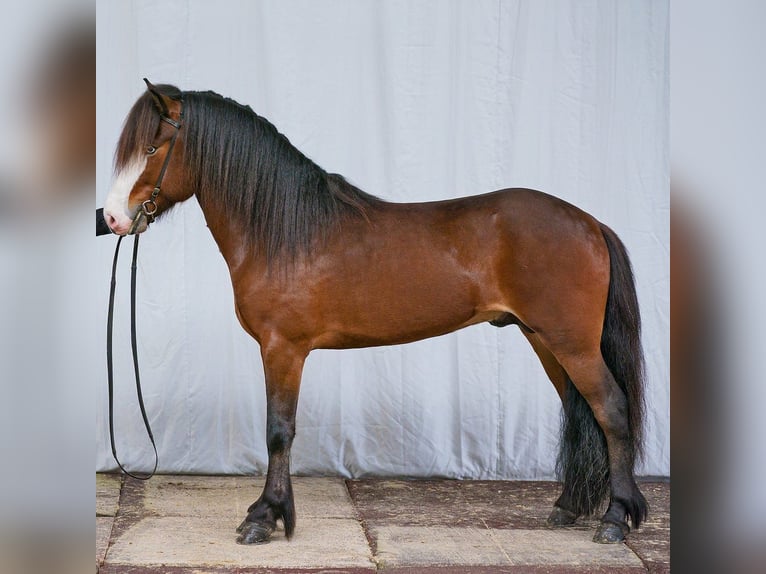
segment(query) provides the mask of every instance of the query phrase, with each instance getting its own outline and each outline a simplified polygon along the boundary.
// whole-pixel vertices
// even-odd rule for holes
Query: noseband
[[[170,142],[169,148],[164,160],[161,170],[153,190],[150,198],[144,201],[137,213],[128,232],[129,235],[134,234],[142,219],[146,217],[147,225],[153,222],[155,218],[155,214],[158,208],[156,202],[161,190],[161,184],[166,172],[183,120],[183,111],[181,111],[178,121],[174,120],[165,114],[161,114],[161,120],[171,125],[175,130]]]

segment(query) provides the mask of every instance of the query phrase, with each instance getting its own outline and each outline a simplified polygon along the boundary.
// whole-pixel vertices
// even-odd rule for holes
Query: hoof
[[[625,524],[618,524],[611,522],[605,522],[600,524],[593,538],[593,542],[604,544],[611,544],[623,542],[629,531],[629,527]]]
[[[236,529],[239,535],[235,541],[239,544],[264,544],[269,542],[271,533],[276,529],[272,526],[254,522],[249,522],[246,520]]]
[[[568,526],[574,524],[577,518],[576,514],[570,511],[561,508],[555,505],[547,520],[547,524],[552,527],[559,527]]]

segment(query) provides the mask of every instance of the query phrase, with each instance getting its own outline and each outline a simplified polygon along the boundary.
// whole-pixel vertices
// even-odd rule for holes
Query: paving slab
[[[383,571],[422,570],[427,567],[504,567],[510,572],[515,567],[535,566],[542,569],[552,567],[570,571],[592,571],[599,568],[629,572],[646,572],[642,562],[625,544],[597,545],[592,542],[592,533],[581,530],[497,530],[482,528],[454,527],[393,526],[374,528],[374,534],[377,539],[377,561]]]
[[[361,526],[353,520],[308,518],[301,521],[300,528],[289,542],[280,532],[276,532],[271,542],[263,545],[249,546],[235,544],[236,533],[229,518],[147,517],[138,522],[121,536],[110,548],[107,563],[112,566],[121,564],[134,566],[153,567],[169,566],[194,568],[213,567],[304,569],[333,567],[342,568],[374,568]]]
[[[618,572],[665,572],[669,562],[669,483],[641,483],[652,510],[651,519],[642,529],[631,533],[628,545],[599,545],[591,542],[599,517],[580,518],[576,525],[562,529],[549,529],[546,520],[552,506],[559,494],[560,485],[556,482],[428,480],[410,480],[368,479],[348,482],[349,491],[365,526],[372,549],[382,569],[394,572],[417,571],[448,571],[459,566],[494,572],[570,571],[593,572],[603,569]]]
[[[96,516],[107,516],[114,517],[117,513],[122,482],[122,475],[110,474],[96,474]]]
[[[357,519],[343,480],[335,478],[293,478],[298,528],[290,542],[279,529],[268,544],[245,546],[236,544],[236,528],[246,514],[246,509],[258,496],[264,481],[240,477],[158,476],[145,483],[126,478],[120,503],[120,510],[112,532],[112,540],[101,569],[101,574],[152,572],[236,572],[299,571],[307,572],[323,570],[358,572],[375,572],[375,567],[363,529]]]
[[[97,570],[103,562],[108,547],[115,518],[119,508],[119,502],[122,480],[121,475],[107,474],[96,474],[96,562]]]

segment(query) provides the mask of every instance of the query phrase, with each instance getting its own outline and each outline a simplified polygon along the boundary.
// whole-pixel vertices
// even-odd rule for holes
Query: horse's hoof
[[[628,526],[614,523],[612,522],[604,522],[599,525],[593,538],[593,542],[604,544],[611,544],[623,542],[629,531]]]
[[[236,540],[237,544],[264,544],[269,542],[270,536],[274,530],[273,526],[266,525],[254,522],[249,522],[246,520],[237,528],[237,532],[240,533]]]
[[[559,527],[568,526],[574,524],[577,518],[576,514],[570,511],[561,508],[555,505],[547,520],[547,524],[552,527]]]

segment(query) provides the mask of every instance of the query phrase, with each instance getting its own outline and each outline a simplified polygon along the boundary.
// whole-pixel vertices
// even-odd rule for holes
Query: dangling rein
[[[153,221],[157,208],[156,200],[161,191],[161,185],[173,151],[182,121],[175,121],[163,113],[160,119],[176,128],[171,141],[156,184],[149,199],[143,202],[134,219],[128,234],[134,234],[133,253],[131,267],[131,308],[130,312],[131,326],[131,346],[138,402],[145,427],[153,448],[155,460],[153,469],[149,474],[143,475],[131,473],[126,469],[117,456],[114,429],[114,388],[112,343],[114,304],[116,285],[116,270],[120,246],[124,236],[118,238],[113,259],[107,322],[107,345],[106,354],[107,362],[110,442],[112,454],[119,468],[130,477],[141,480],[147,480],[155,474],[158,466],[158,452],[145,408],[141,388],[137,348],[136,325],[136,281],[139,234],[135,233],[143,218],[147,219],[147,225]],[[97,210],[97,235],[111,231],[105,223],[102,210]]]
[[[129,476],[141,480],[147,480],[155,474],[158,466],[158,454],[154,438],[145,408],[141,388],[137,348],[136,325],[136,278],[139,235],[135,235],[133,247],[131,270],[131,309],[130,313],[131,327],[131,345],[138,402],[145,427],[154,451],[155,462],[152,471],[146,475],[140,475],[129,472],[123,465],[119,459],[116,450],[114,427],[114,388],[112,343],[114,303],[116,284],[116,271],[120,245],[124,235],[118,238],[113,259],[107,323],[107,346],[106,351],[108,383],[109,417],[109,430],[112,455],[120,469]]]

